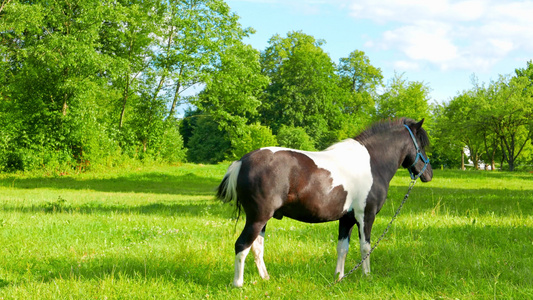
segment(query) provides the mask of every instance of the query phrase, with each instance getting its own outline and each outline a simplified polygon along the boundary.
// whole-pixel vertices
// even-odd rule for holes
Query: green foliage
[[[300,127],[291,127],[284,125],[282,125],[278,132],[276,136],[279,146],[295,149],[311,151],[315,151],[314,143],[304,129]]]
[[[271,38],[268,47],[261,55],[261,60],[263,71],[270,79],[271,83],[266,89],[262,105],[259,109],[262,123],[272,128],[275,133],[284,125],[304,128],[311,137],[317,144],[318,148],[322,148],[328,132],[338,127],[341,113],[341,108],[336,104],[344,102],[342,98],[348,96],[338,87],[338,77],[335,66],[326,52],[320,47],[324,41],[317,41],[313,37],[300,32],[289,32],[285,39],[277,35]]]
[[[161,160],[167,163],[177,163],[185,161],[187,151],[184,147],[183,139],[179,131],[179,126],[176,121],[170,120],[165,124],[163,132],[158,142],[156,149],[156,157]]]
[[[325,42],[299,31],[289,32],[286,37],[274,35],[262,53],[242,41],[255,30],[240,26],[237,16],[223,0],[119,1],[31,1],[9,0],[1,2],[0,25],[0,172],[30,171],[41,168],[56,173],[156,162],[177,163],[187,158],[192,161],[214,163],[229,158],[234,159],[256,148],[280,144],[290,147],[306,149],[322,149],[341,139],[355,136],[375,120],[407,116],[418,120],[424,118],[433,143],[432,160],[448,166],[456,165],[461,150],[467,145],[475,163],[479,159],[508,165],[510,170],[533,163],[533,63],[529,61],[526,68],[515,69],[515,74],[459,94],[448,103],[430,108],[428,89],[425,83],[408,81],[396,74],[379,94],[383,79],[382,70],[374,67],[363,51],[355,50],[335,64],[322,47]],[[190,108],[181,121],[177,122],[177,110],[186,106]],[[189,93],[192,87],[204,88],[199,94]]]
[[[393,118],[408,117],[416,120],[420,120],[424,118],[431,123],[431,113],[429,103],[429,88],[422,82],[409,82],[400,75],[396,74],[388,83],[383,94],[378,97],[377,102],[377,112],[376,119],[379,120]]]
[[[232,146],[231,159],[239,159],[247,153],[262,147],[272,146],[276,146],[278,145],[275,134],[274,136],[270,128],[259,124],[258,122],[254,124],[248,125],[244,128],[244,133],[240,136],[231,140]]]
[[[258,98],[268,83],[268,77],[261,74],[261,66],[259,60],[259,53],[248,45],[238,43],[233,46],[228,48],[222,57],[220,63],[216,65],[216,69],[206,82],[206,87],[200,94],[198,99],[195,103],[199,110],[211,115],[221,128],[229,133],[232,138],[244,134],[245,127],[257,114],[257,109],[261,103]]]
[[[227,4],[220,0],[190,0],[182,1],[172,0],[166,3],[165,17],[158,31],[157,56],[153,59],[154,69],[150,75],[156,84],[152,86],[152,98],[162,96],[169,101],[170,109],[168,113],[168,117],[174,118],[177,107],[187,99],[180,96],[187,89],[197,84],[206,82],[218,62],[225,59],[226,51],[235,45],[240,43],[241,39],[249,34],[248,30],[242,29],[238,21],[238,16],[231,12]]]
[[[375,98],[377,98],[377,93],[376,88],[382,85],[383,76],[380,68],[376,68],[370,64],[370,60],[363,51],[355,50],[346,58],[341,58],[338,68],[338,72],[340,79],[339,86],[350,93],[350,99],[343,104],[342,110],[345,115],[349,115],[351,120],[364,126],[370,122],[376,113],[375,108]]]
[[[226,71],[235,70],[255,59],[256,65],[234,81],[238,89],[240,79],[259,76],[257,52],[247,46],[243,46],[240,40],[251,32],[241,28],[237,17],[224,2],[219,0],[162,2],[158,1],[89,1],[73,3],[62,0],[32,2],[16,1],[2,2],[0,30],[0,130],[2,134],[0,144],[0,171],[13,170],[30,170],[34,168],[68,168],[80,170],[105,165],[118,165],[131,159],[174,162],[184,159],[183,145],[174,121],[176,107],[188,99],[180,95],[185,89],[208,80],[219,62],[235,61]]]
[[[197,115],[192,131],[192,135],[188,140],[187,146],[188,150],[187,155],[189,161],[197,163],[217,163],[224,160],[229,150],[230,152],[231,143],[226,132],[220,129],[217,123],[212,120],[213,119],[206,115]]]
[[[530,61],[527,69],[517,69],[514,77],[500,77],[499,81],[491,82],[488,86],[480,85],[474,80],[474,86],[471,90],[462,92],[436,111],[436,127],[435,138],[443,142],[438,143],[440,157],[450,156],[447,144],[453,144],[453,154],[458,155],[463,147],[467,147],[470,153],[470,160],[474,163],[474,167],[478,169],[478,161],[483,160],[494,168],[498,159],[501,167],[506,161],[510,170],[514,170],[517,164],[532,161],[530,149],[532,136],[533,102],[533,65]]]
[[[462,128],[455,126],[446,110],[447,107],[442,105],[436,105],[433,109],[432,113],[435,120],[434,125],[431,130],[431,164],[435,167],[442,166],[448,168],[459,168],[461,165],[461,154],[465,145],[460,138],[456,137],[455,134],[457,130],[462,130]]]

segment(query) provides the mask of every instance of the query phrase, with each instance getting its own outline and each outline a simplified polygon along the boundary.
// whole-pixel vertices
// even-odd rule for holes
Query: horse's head
[[[429,160],[425,152],[425,147],[429,145],[429,139],[427,133],[422,127],[424,120],[424,119],[417,123],[411,120],[406,120],[405,125],[405,135],[409,140],[406,157],[401,165],[409,170],[412,179],[419,178],[424,182],[430,182],[433,176],[432,168],[429,162]]]

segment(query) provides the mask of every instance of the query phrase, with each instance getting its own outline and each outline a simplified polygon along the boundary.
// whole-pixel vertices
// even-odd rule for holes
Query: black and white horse
[[[235,244],[235,265],[234,286],[239,287],[243,285],[244,262],[248,253],[252,248],[260,276],[265,279],[269,278],[263,259],[264,239],[267,221],[273,217],[279,219],[284,216],[301,221],[311,223],[325,222],[339,220],[339,227],[337,253],[338,257],[335,272],[339,278],[343,277],[345,260],[349,247],[349,242],[353,226],[357,224],[359,230],[360,250],[363,258],[370,250],[370,239],[372,226],[376,215],[382,207],[386,199],[390,181],[400,166],[408,168],[413,178],[420,177],[423,182],[432,180],[432,170],[424,150],[429,143],[426,131],[422,128],[423,120],[417,123],[413,120],[403,118],[396,121],[377,123],[353,139],[348,139],[333,145],[322,152],[310,152],[278,147],[261,148],[245,155],[238,161],[232,163],[218,188],[217,197],[225,202],[234,201],[239,209],[243,209],[246,215],[246,222],[243,230]],[[364,274],[370,273],[370,262],[368,257],[362,265]]]

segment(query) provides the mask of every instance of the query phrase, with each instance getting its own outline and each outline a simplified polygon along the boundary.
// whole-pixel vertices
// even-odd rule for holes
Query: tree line
[[[444,104],[431,103],[427,83],[407,80],[403,74],[397,74],[385,82],[380,68],[374,67],[365,53],[356,49],[335,63],[321,47],[326,42],[299,31],[273,36],[261,52],[242,41],[255,31],[239,24],[237,15],[222,0],[114,1],[32,1],[2,0],[0,10],[0,172],[45,168],[58,169],[82,169],[120,165],[132,161],[143,161],[215,163],[236,158],[258,147],[276,145],[309,150],[320,150],[339,140],[354,136],[371,123],[380,120],[405,116],[415,119],[425,118],[433,143],[431,153],[433,163],[457,168],[463,149],[467,148],[475,164],[481,160],[510,169],[533,163],[532,124],[533,66],[530,61],[526,67],[487,85],[475,82],[471,90],[462,92]]]

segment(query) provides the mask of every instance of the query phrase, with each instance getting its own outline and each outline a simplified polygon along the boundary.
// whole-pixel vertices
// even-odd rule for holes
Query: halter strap
[[[429,163],[429,158],[424,158],[419,147],[415,137],[408,125],[404,124],[404,126],[408,131],[412,139],[417,152],[416,157],[415,155],[415,160],[412,165],[407,168],[410,174],[412,180],[415,180],[419,178],[423,173],[426,169]],[[416,175],[414,175],[414,173],[413,169],[417,162],[418,162],[419,158],[424,162],[424,166],[420,172]]]

